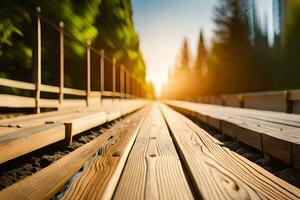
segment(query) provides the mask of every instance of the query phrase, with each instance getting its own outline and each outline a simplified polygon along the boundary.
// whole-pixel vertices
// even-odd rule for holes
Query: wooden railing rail
[[[61,107],[64,103],[64,101],[68,101],[70,99],[65,99],[65,95],[70,95],[84,97],[86,102],[86,105],[89,106],[91,97],[99,97],[99,101],[101,102],[102,97],[121,98],[143,98],[145,93],[140,91],[143,90],[144,81],[133,75],[123,64],[119,64],[116,58],[111,59],[106,56],[104,49],[98,50],[92,47],[91,41],[82,42],[77,39],[71,34],[66,31],[64,27],[64,24],[61,20],[58,25],[42,16],[40,7],[38,7],[35,14],[36,18],[36,22],[34,26],[36,42],[34,50],[35,55],[34,66],[34,83],[31,83],[3,78],[0,78],[0,86],[32,91],[34,92],[35,110],[38,114],[40,112],[40,108],[44,106],[42,103],[50,99],[41,99],[41,92],[58,94],[58,103],[57,107]],[[86,77],[83,78],[86,80],[86,90],[69,88],[65,88],[65,82],[64,78],[65,72],[65,37],[66,37],[76,42],[86,48]],[[42,34],[43,24],[41,23],[45,23],[59,34],[59,86],[42,85],[42,72],[43,68],[42,63]],[[99,57],[100,62],[99,67],[100,74],[99,75],[99,91],[92,91],[91,86],[91,52],[95,55]],[[105,76],[105,60],[112,65],[112,77]],[[29,97],[24,97],[16,96],[16,99],[20,99],[20,104],[26,99],[26,103],[24,103],[24,107],[32,104]],[[105,91],[105,80],[106,78],[111,81],[112,87],[111,91]],[[4,98],[13,97],[13,95],[0,94]],[[136,83],[136,90],[135,92],[131,85],[131,84]],[[0,101],[0,107],[6,107],[10,103],[5,102],[4,106],[2,106]],[[119,79],[119,91],[117,91],[117,79]],[[117,70],[120,69],[120,76],[117,76]],[[21,104],[17,106],[22,108]],[[11,107],[15,107],[12,104]]]

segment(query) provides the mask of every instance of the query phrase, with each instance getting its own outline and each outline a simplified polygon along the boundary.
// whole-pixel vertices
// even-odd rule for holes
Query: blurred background
[[[64,29],[70,37],[65,38],[65,87],[84,89],[86,85],[82,78],[86,72],[84,68],[86,50],[80,42],[85,43],[91,40],[92,47],[98,50],[105,49],[106,57],[118,59],[118,64],[124,64],[128,70],[145,82],[148,98],[156,97],[178,99],[191,99],[205,95],[231,94],[235,93],[261,91],[273,91],[300,88],[300,0],[153,0],[149,1],[137,0],[89,0],[85,1],[71,0],[53,0],[49,1],[33,0],[24,1],[18,0],[0,0],[0,77],[29,82],[33,82],[33,74],[35,42],[34,29],[36,21],[36,7],[40,6],[42,18],[50,23],[42,24],[42,83],[57,86],[59,82],[58,46],[59,35],[50,25],[58,26],[60,21],[64,21]],[[91,55],[92,69],[92,90],[99,90],[99,75],[98,68],[93,66],[99,61]],[[23,91],[16,89],[0,87],[2,93],[30,95]]]
[[[86,1],[68,0],[55,0],[51,1],[31,0],[27,1],[15,0],[0,0],[0,77],[4,78],[29,82],[34,82],[34,70],[35,52],[37,40],[36,32],[37,10],[37,6],[41,8],[42,46],[42,84],[57,86],[59,85],[59,22],[64,22],[65,40],[64,38],[65,86],[78,89],[86,89],[86,83],[85,79],[86,75],[85,65],[86,61],[86,48],[84,44],[91,40],[91,46],[98,51],[104,48],[106,57],[105,66],[111,69],[111,61],[113,57],[117,59],[117,65],[125,65],[126,69],[141,80],[145,81],[146,68],[142,54],[139,48],[139,38],[134,26],[132,17],[133,13],[132,5],[130,0],[90,0]],[[91,55],[91,86],[94,91],[99,90],[99,57],[92,50]],[[4,87],[0,87],[1,93],[32,95],[21,90]],[[146,83],[145,87],[148,91],[149,98],[153,98],[153,85]],[[111,81],[107,81],[105,90],[109,90],[111,86]],[[106,77],[111,78],[107,72]]]
[[[300,81],[299,77],[300,71],[300,1],[296,0],[272,0],[268,1],[242,0],[224,0],[215,2],[212,11],[212,36],[208,34],[204,34],[207,30],[199,28],[198,42],[192,41],[191,43],[188,38],[184,38],[180,47],[174,65],[170,67],[167,81],[165,82],[161,91],[162,96],[166,98],[183,99],[194,99],[199,96],[208,95],[231,94],[246,92],[263,91],[270,91],[292,89],[296,89],[300,87]],[[191,50],[190,45],[197,44],[196,51]]]

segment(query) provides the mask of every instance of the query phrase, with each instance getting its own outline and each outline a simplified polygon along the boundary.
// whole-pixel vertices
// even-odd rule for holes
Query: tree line
[[[0,12],[0,76],[2,77],[32,82],[33,80],[34,52],[36,36],[35,34],[36,18],[36,8],[40,6],[42,17],[58,26],[60,21],[64,21],[64,30],[78,41],[65,37],[65,85],[68,87],[73,87],[81,89],[85,88],[85,82],[82,78],[85,72],[85,62],[86,50],[84,46],[76,41],[84,43],[91,41],[92,46],[98,50],[104,49],[107,57],[112,59],[114,56],[118,61],[118,65],[123,64],[136,76],[145,81],[145,65],[142,54],[139,48],[139,38],[134,26],[132,5],[130,0],[89,0],[85,1],[67,0],[53,0],[49,1],[35,0],[22,1],[20,0],[0,0],[1,5]],[[58,34],[50,25],[42,22],[42,79],[43,83],[54,85],[58,85],[58,77],[55,72],[58,72],[58,44]],[[99,76],[92,77],[93,81],[99,83]],[[96,68],[94,72],[92,67],[92,76],[98,73]],[[91,62],[97,62],[96,57],[94,60],[92,55]],[[151,84],[144,87],[151,89]],[[153,95],[153,91],[150,91],[150,95]],[[111,64],[106,61],[107,66]],[[99,89],[96,85],[95,89]]]
[[[300,89],[300,81],[299,77],[300,71],[300,3],[296,0],[288,0],[287,20],[284,23],[284,29],[279,35],[275,34],[273,42],[269,43],[268,32],[268,22],[259,18],[255,4],[250,0],[225,0],[219,2],[214,11],[214,25],[215,23],[214,35],[210,49],[205,48],[205,40],[202,31],[200,34],[197,54],[194,62],[191,62],[191,55],[187,39],[184,40],[174,72],[170,72],[170,78],[163,91],[165,96],[178,99],[195,98],[202,95],[213,95],[260,91],[267,91],[291,89]]]

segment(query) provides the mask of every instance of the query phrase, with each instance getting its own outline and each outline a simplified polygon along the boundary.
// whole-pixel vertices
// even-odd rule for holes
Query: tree
[[[179,68],[186,69],[190,68],[191,55],[189,47],[188,39],[186,37],[183,42],[181,53],[180,55]]]
[[[215,17],[214,21],[216,25],[215,34],[215,38],[214,36],[212,51],[209,57],[209,80],[210,84],[209,88],[211,93],[230,93],[250,91],[257,87],[260,83],[257,78],[255,66],[253,62],[253,51],[251,41],[251,34],[249,26],[248,9],[248,5],[245,1],[233,0],[226,0],[224,1],[220,1],[220,6],[216,7],[215,12]]]
[[[65,83],[67,87],[85,88],[85,82],[81,79],[85,77],[86,49],[81,43],[86,43],[89,39],[92,43],[92,46],[99,50],[105,49],[107,57],[111,58],[115,57],[119,60],[118,64],[123,64],[139,78],[145,80],[145,65],[142,54],[139,48],[139,38],[135,30],[132,15],[132,6],[130,0],[89,0],[85,1],[71,0],[53,0],[49,1],[35,0],[22,1],[18,0],[0,0],[1,5],[0,12],[0,57],[1,69],[0,76],[32,82],[32,70],[34,58],[34,47],[36,36],[33,31],[36,21],[35,11],[37,6],[41,7],[43,18],[47,19],[54,24],[58,25],[60,21],[64,21],[64,31],[79,41],[65,37]],[[42,78],[44,84],[58,84],[56,70],[57,72],[58,32],[42,21]],[[96,61],[98,66],[99,61],[93,58],[93,53],[91,53],[91,62]],[[99,80],[99,73],[92,73],[92,75],[96,75]],[[92,81],[99,83],[99,81],[92,78]]]
[[[203,32],[201,29],[200,33],[198,45],[197,57],[196,58],[195,68],[200,68],[198,69],[204,68],[202,67],[206,64],[207,60],[207,53],[206,48],[204,42],[205,42],[203,34]]]
[[[281,87],[290,88],[299,88],[300,86],[299,74],[300,72],[300,56],[299,58],[300,52],[300,2],[297,0],[291,0],[289,1],[288,10],[288,18],[285,29],[284,48],[285,46],[285,60],[284,65],[285,73],[283,74],[284,78],[284,82],[281,83]]]

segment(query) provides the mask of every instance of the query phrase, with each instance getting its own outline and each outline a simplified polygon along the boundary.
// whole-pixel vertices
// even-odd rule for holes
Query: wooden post
[[[101,51],[101,62],[100,66],[101,80],[101,96],[103,93],[105,88],[104,87],[104,61],[105,53],[103,49]]]
[[[137,77],[136,82],[136,96],[138,99],[139,95],[138,87],[139,85],[139,79]]]
[[[35,94],[36,108],[35,112],[38,113],[40,113],[40,99],[41,75],[41,39],[42,35],[41,37],[41,8],[39,7],[37,7],[37,45],[36,53],[35,70],[35,85],[36,89]]]
[[[59,88],[60,86],[59,95],[59,101],[61,105],[63,104],[64,94],[64,34],[63,30],[64,26],[64,23],[61,21],[59,24],[60,30],[59,34],[60,50],[60,79]]]
[[[113,67],[112,71],[113,70],[112,74],[113,73],[112,77],[113,85],[113,98],[115,98],[116,92],[116,60],[114,57],[113,60],[112,69]]]
[[[136,82],[136,95],[139,99],[140,95],[139,88],[140,83],[140,79],[137,79]]]
[[[135,79],[136,81],[135,75],[132,75],[132,95],[134,99],[135,97],[135,84],[136,86]]]
[[[91,91],[91,79],[90,81],[91,73],[90,56],[90,49],[91,41],[87,41],[86,44],[87,44],[86,55],[87,56],[86,59],[86,75],[87,75],[86,79],[87,83],[85,84],[87,84],[86,93],[86,98],[87,106],[89,106],[89,102]]]
[[[128,90],[127,95],[128,93],[128,98],[130,98],[131,89],[130,91],[131,83],[130,76],[131,76],[130,72],[127,72],[127,76],[128,84],[127,83],[128,87]]]
[[[124,65],[120,65],[120,89],[121,97],[124,97],[124,72],[125,74],[124,69]]]

